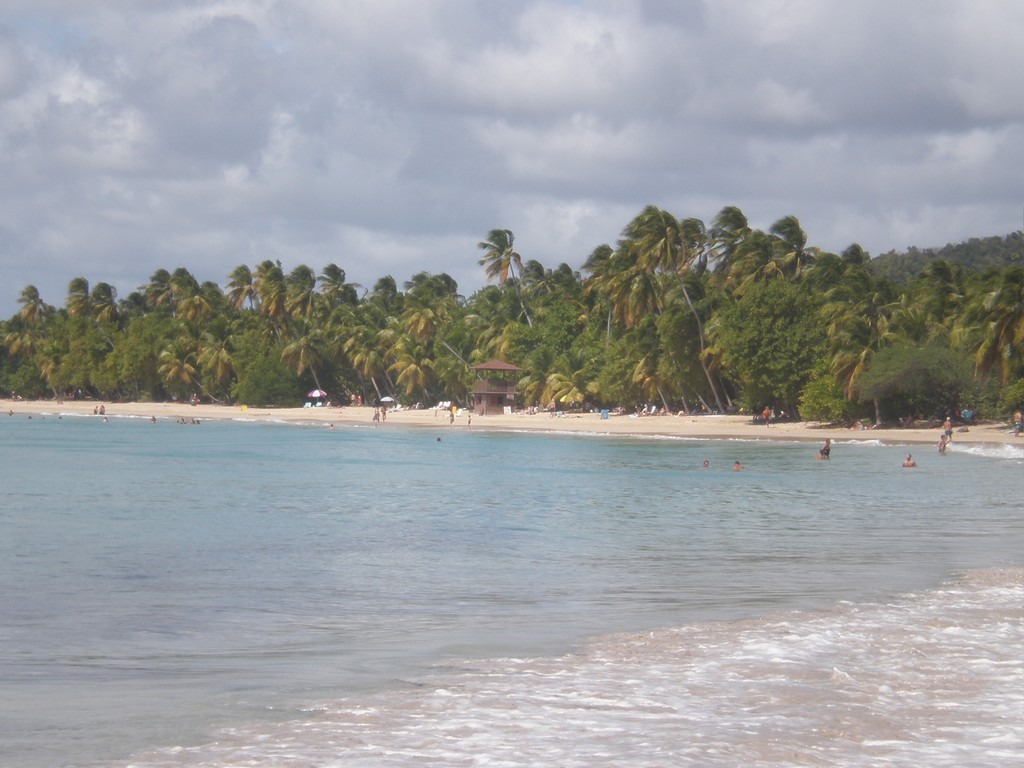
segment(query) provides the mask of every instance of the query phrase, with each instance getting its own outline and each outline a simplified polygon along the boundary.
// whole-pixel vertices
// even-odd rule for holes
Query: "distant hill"
[[[869,263],[869,268],[874,275],[902,284],[908,284],[930,262],[939,259],[945,260],[969,270],[982,270],[988,268],[1000,268],[1014,264],[1024,264],[1024,232],[1018,231],[1002,237],[973,238],[967,241],[938,248],[921,249],[914,247],[905,252],[890,251],[873,258]]]

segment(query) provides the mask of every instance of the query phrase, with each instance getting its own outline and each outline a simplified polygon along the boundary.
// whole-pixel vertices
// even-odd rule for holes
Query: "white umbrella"
[[[310,391],[307,396],[315,398],[326,397],[327,393],[324,391],[319,389],[315,389]]]
[[[394,398],[389,396],[385,396],[381,398],[380,399],[381,402],[395,402]]]

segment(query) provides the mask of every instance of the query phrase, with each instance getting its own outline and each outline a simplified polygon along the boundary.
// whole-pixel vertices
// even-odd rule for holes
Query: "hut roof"
[[[496,359],[479,365],[472,366],[472,370],[481,371],[519,371],[523,369]]]

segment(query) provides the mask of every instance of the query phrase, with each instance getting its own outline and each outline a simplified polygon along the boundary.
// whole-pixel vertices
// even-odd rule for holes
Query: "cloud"
[[[811,243],[837,252],[856,240],[873,253],[1008,232],[1022,227],[1019,169],[1024,163],[1024,97],[1019,86],[1024,50],[1019,44],[1020,13],[1014,0],[937,1],[923,14],[911,3],[823,0],[629,0],[544,0],[523,4],[463,0],[348,2],[329,0],[168,0],[142,4],[125,0],[8,0],[0,42],[0,317],[12,314],[22,286],[34,283],[50,303],[62,304],[68,280],[78,275],[115,284],[123,297],[157,269],[183,266],[222,285],[235,265],[279,258],[285,266],[338,264],[364,286],[389,273],[401,284],[417,271],[450,272],[466,295],[485,284],[475,244],[495,226],[514,230],[523,257],[578,268],[597,245],[614,239],[647,202],[710,222],[724,205],[738,205],[761,228],[790,213],[799,217]]]

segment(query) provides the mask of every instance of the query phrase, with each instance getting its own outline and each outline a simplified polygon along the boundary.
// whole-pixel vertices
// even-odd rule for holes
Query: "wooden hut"
[[[486,363],[472,367],[478,377],[473,389],[473,399],[474,409],[479,416],[504,414],[507,408],[515,408],[515,384],[516,374],[522,370],[513,365],[497,360],[492,360]]]

